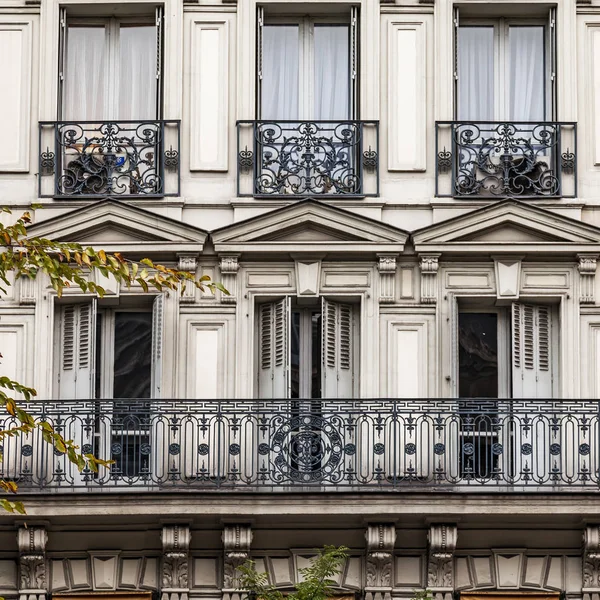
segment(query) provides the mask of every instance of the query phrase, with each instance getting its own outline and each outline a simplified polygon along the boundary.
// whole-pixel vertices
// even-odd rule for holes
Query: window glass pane
[[[291,398],[300,398],[300,363],[301,343],[300,339],[301,323],[301,314],[297,311],[292,311],[291,317],[290,348],[291,359],[290,372],[290,384],[291,388],[290,392]]]
[[[345,25],[324,25],[316,24],[314,30],[314,118],[318,120],[343,120],[350,118],[350,77],[349,54],[349,27]]]
[[[151,361],[152,339],[152,314],[148,312],[116,312],[115,317],[114,381],[113,392],[113,398],[151,398]]]
[[[468,26],[458,28],[458,119],[469,121],[485,121],[494,119],[494,92],[494,28],[490,26],[482,27]]]
[[[459,397],[464,398],[498,398],[498,363],[497,356],[498,342],[497,325],[498,317],[496,313],[459,313]]]
[[[104,26],[72,26],[68,27],[65,74],[64,119],[82,121],[106,118],[106,31]]]
[[[321,388],[322,380],[322,374],[321,370],[322,362],[322,358],[321,354],[322,350],[321,346],[322,326],[322,319],[320,311],[311,313],[312,347],[311,384],[311,398],[322,398],[322,392]]]
[[[517,121],[543,121],[545,117],[545,75],[544,52],[544,26],[515,26],[509,28],[510,66],[510,118]]]
[[[156,26],[122,26],[120,30],[119,57],[119,71],[120,79],[117,118],[123,120],[151,120],[156,118],[156,67],[157,55]]]
[[[295,25],[266,25],[263,29],[263,65],[261,117],[268,120],[286,120],[298,118],[299,74],[299,27]]]

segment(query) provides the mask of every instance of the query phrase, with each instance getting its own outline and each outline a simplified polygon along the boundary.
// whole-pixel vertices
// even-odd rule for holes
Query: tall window
[[[351,119],[355,110],[356,64],[356,15],[345,18],[295,18],[284,19],[266,18],[259,10],[259,28],[258,111],[262,120],[323,120],[330,121]]]
[[[460,19],[457,12],[456,18],[457,120],[480,121],[509,120],[516,121],[543,121],[552,119],[554,87],[554,18],[552,13],[549,20],[520,20],[514,19],[478,20]]]
[[[79,121],[110,120],[151,120],[159,117],[160,97],[161,28],[162,13],[157,10],[156,16],[146,18],[76,19],[62,15],[62,61],[60,78],[62,119]]]
[[[319,305],[310,307],[293,306],[290,296],[277,301],[260,304],[258,308],[258,391],[261,398],[295,399],[354,398],[358,382],[356,361],[357,357],[357,340],[356,307],[351,304],[322,298]]]

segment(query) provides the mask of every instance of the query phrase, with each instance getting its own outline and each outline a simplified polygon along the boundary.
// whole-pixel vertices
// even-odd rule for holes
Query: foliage
[[[433,600],[433,594],[431,590],[429,589],[424,589],[422,590],[414,590],[413,596],[412,596],[411,600]]]
[[[243,565],[239,567],[240,576],[238,580],[238,588],[246,591],[259,600],[310,600],[326,600],[333,594],[333,587],[337,583],[331,578],[339,574],[348,556],[346,547],[326,546],[318,551],[317,556],[311,560],[311,565],[299,570],[303,580],[296,585],[296,589],[293,593],[285,594],[268,583],[268,577],[266,573],[260,573],[256,571],[254,562],[249,560]]]
[[[29,237],[26,227],[32,223],[32,212],[26,211],[10,225],[0,225],[0,292],[5,294],[12,283],[20,278],[34,279],[39,275],[47,276],[50,285],[60,297],[65,289],[73,287],[89,294],[105,295],[105,289],[91,279],[90,275],[96,272],[105,277],[111,277],[116,281],[128,287],[137,284],[147,293],[151,288],[161,292],[170,290],[184,292],[186,285],[193,285],[202,290],[227,292],[220,283],[212,282],[207,275],[196,280],[195,274],[156,264],[149,259],[131,260],[118,253],[111,254],[72,242],[58,242],[43,238]],[[81,470],[88,468],[95,472],[99,466],[109,467],[110,462],[99,459],[90,454],[81,455],[72,440],[65,439],[45,421],[36,421],[17,401],[16,396],[28,403],[36,397],[36,390],[6,377],[0,377],[0,406],[19,423],[13,427],[0,431],[0,443],[4,438],[27,434],[38,429],[45,441],[53,446],[55,450],[64,454]],[[10,512],[25,514],[24,504],[0,497],[0,507]],[[10,494],[17,493],[17,486],[14,481],[0,479],[0,490]],[[2,212],[10,214],[9,208],[1,208]]]

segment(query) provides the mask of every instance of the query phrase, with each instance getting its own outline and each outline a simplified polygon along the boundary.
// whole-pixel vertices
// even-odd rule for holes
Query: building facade
[[[281,590],[291,590],[317,546],[344,544],[351,552],[335,588],[341,599],[406,600],[427,587],[437,600],[467,597],[598,600],[600,592],[600,375],[600,292],[596,270],[600,242],[600,0],[330,0],[184,0],[99,2],[95,0],[0,0],[0,199],[15,212],[40,203],[30,234],[157,261],[222,282],[229,292],[149,293],[94,274],[107,293],[102,299],[70,289],[59,299],[44,279],[16,281],[0,300],[1,373],[36,388],[40,399],[29,407],[84,450],[115,461],[109,472],[80,472],[36,435],[4,440],[0,476],[17,482],[29,516],[0,515],[0,596],[22,600],[129,600],[240,600],[235,569],[250,556]]]

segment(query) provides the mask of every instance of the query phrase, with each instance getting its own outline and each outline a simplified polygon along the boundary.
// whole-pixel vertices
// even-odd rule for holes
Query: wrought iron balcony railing
[[[268,491],[355,491],[396,492],[417,490],[503,492],[600,491],[600,401],[563,400],[416,400],[366,399],[362,400],[254,400],[220,401],[188,400],[135,400],[56,401],[36,402],[29,405],[37,419],[49,422],[64,436],[75,441],[84,452],[115,461],[110,470],[79,472],[63,453],[43,442],[39,433],[4,439],[0,477],[17,481],[21,493],[112,490],[257,492]],[[6,416],[0,424],[4,430],[17,423]]]
[[[318,197],[323,196],[356,197],[379,196],[379,134],[377,121],[351,121],[238,121],[238,196],[273,197]]]
[[[449,121],[436,123],[436,197],[489,198],[507,197],[524,198],[573,197],[577,196],[576,124],[563,122],[480,122]]]
[[[153,121],[132,121],[40,122],[39,135],[40,152],[39,163],[39,197],[102,197],[107,196],[152,197],[179,196],[180,176],[179,152],[180,144],[180,121],[157,120]]]

